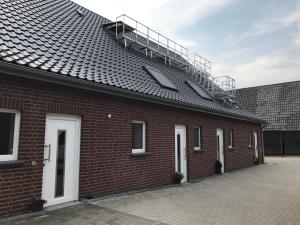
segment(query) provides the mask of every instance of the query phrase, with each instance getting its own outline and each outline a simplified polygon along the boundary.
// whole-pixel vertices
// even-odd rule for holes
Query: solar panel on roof
[[[187,84],[199,95],[203,98],[212,100],[212,98],[207,94],[206,93],[203,89],[196,84],[190,81],[186,81]]]
[[[162,87],[177,91],[177,89],[174,84],[169,81],[158,69],[147,66],[144,67],[149,74],[155,79],[157,83],[161,85]]]

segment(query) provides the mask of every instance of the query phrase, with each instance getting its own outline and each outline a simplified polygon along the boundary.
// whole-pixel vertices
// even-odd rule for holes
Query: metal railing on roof
[[[115,29],[116,38],[124,41],[125,47],[130,46],[144,52],[152,57],[154,56],[165,59],[165,63],[176,65],[193,73],[196,81],[200,85],[211,94],[219,98],[227,98],[225,97],[234,98],[235,96],[235,80],[227,76],[214,78],[211,74],[211,62],[195,53],[192,61],[189,57],[189,50],[183,46],[154,30],[134,19],[124,14],[116,18]]]
[[[196,71],[202,71],[200,72],[211,74],[211,62],[208,60],[195,53],[194,56],[194,58],[193,65]]]
[[[220,96],[226,95],[231,98],[234,98],[236,95],[236,91],[235,80],[232,78],[228,76],[222,76],[218,77],[215,77],[214,80],[214,85],[215,83],[214,90],[214,94]]]
[[[116,28],[116,34],[117,38],[122,37],[125,41],[125,45],[127,45],[129,41],[134,42],[142,46],[147,50],[149,50],[150,54],[158,54],[165,58],[166,61],[170,59],[169,63],[171,63],[171,60],[181,64],[188,65],[188,49],[174,41],[161,34],[157,32],[145,25],[130,17],[126,15],[122,15],[116,18],[116,23],[122,21],[121,33],[117,25]],[[126,32],[126,26],[133,28],[131,32]]]

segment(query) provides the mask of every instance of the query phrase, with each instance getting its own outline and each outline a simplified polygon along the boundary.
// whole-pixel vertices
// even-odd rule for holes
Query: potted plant
[[[181,184],[181,182],[184,177],[184,175],[180,172],[175,172],[174,177],[174,183],[177,184]]]
[[[221,174],[222,172],[222,166],[223,166],[220,160],[216,160],[215,166],[215,170],[217,174]]]
[[[27,205],[28,210],[31,212],[38,212],[43,210],[44,205],[47,201],[43,199],[37,198],[33,198]]]
[[[254,161],[255,165],[259,165],[259,161],[257,157],[254,157]]]

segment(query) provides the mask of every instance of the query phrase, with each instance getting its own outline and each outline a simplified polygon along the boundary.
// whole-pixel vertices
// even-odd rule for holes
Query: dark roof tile
[[[290,82],[263,86],[240,89],[237,90],[237,99],[240,104],[246,109],[254,113],[259,117],[267,121],[268,123],[264,130],[276,130],[287,131],[300,130],[300,81],[296,81],[294,82]]]

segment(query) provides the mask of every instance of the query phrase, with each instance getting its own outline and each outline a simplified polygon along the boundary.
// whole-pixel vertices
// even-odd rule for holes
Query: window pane
[[[203,149],[204,149],[203,146],[203,131],[202,127],[199,128],[200,132],[200,148]]]
[[[65,151],[66,135],[66,131],[64,130],[58,130],[58,141],[57,154],[56,173],[56,187],[55,196],[58,197],[64,196],[64,180],[65,162]]]
[[[197,126],[195,129],[194,127],[194,147],[195,147],[199,148],[200,146],[199,134],[200,130]]]
[[[134,123],[133,126],[133,149],[143,149],[143,124],[139,123]]]
[[[181,172],[181,139],[180,134],[177,134],[177,162],[178,172]]]
[[[234,137],[233,130],[230,130],[229,133],[229,146],[234,147]]]
[[[0,155],[8,155],[13,153],[13,148],[14,132],[15,118],[15,114],[13,113],[6,113],[0,112],[0,125],[1,123],[0,130]]]

